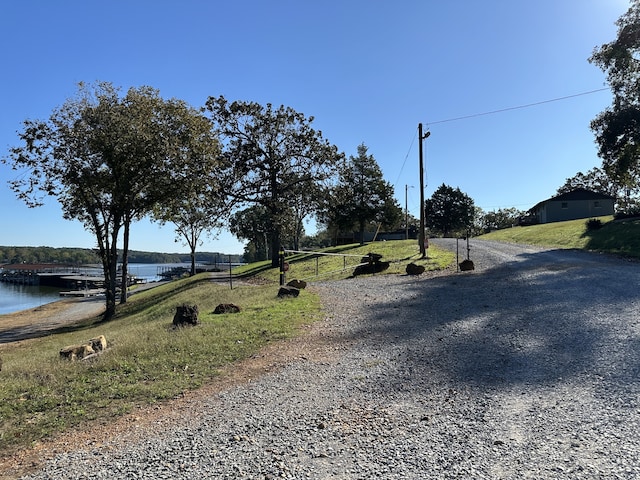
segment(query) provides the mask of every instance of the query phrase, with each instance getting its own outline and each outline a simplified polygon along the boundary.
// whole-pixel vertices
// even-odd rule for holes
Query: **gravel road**
[[[197,478],[234,479],[430,479],[452,478],[497,479],[589,479],[640,478],[640,322],[640,264],[606,256],[570,251],[547,250],[471,240],[471,255],[476,271],[437,276],[380,275],[334,283],[318,283],[308,287],[320,293],[326,307],[326,319],[312,327],[307,350],[280,368],[201,400],[190,415],[178,414],[173,422],[147,426],[142,434],[122,433],[106,442],[55,456],[28,479]],[[456,243],[432,240],[454,250]]]

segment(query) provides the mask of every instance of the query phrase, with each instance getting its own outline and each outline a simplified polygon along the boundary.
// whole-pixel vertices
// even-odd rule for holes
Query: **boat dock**
[[[63,291],[60,292],[60,296],[65,297],[73,297],[82,298],[93,297],[97,296],[104,295],[104,289],[89,289],[87,290]]]

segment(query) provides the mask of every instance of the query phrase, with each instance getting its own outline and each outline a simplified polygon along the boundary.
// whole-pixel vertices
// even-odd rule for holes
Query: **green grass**
[[[45,337],[0,346],[3,365],[0,374],[0,452],[7,453],[47,437],[93,421],[106,421],[131,411],[138,406],[162,402],[212,381],[224,367],[254,354],[266,344],[296,335],[301,326],[321,319],[322,309],[319,297],[309,289],[303,290],[298,298],[282,299],[277,298],[279,269],[272,269],[263,264],[243,266],[243,275],[258,276],[261,280],[254,285],[234,284],[234,288],[209,281],[206,273],[175,281],[133,295],[126,304],[118,306],[116,316],[108,322],[87,321]],[[452,254],[431,248],[428,259],[420,259],[415,241],[378,242],[368,246],[349,246],[330,249],[331,253],[347,252],[349,266],[359,262],[359,257],[370,252],[380,253],[393,264],[387,272],[404,274],[405,265],[412,261],[432,269],[445,268],[455,260]],[[343,269],[343,257],[333,256],[320,258],[321,276],[315,277],[316,260],[312,254],[288,256],[291,267],[288,278],[296,277],[307,281],[345,278],[352,274],[352,268]],[[109,345],[108,351],[91,361],[70,362],[59,358],[59,350],[68,345],[82,343],[104,334]],[[171,326],[176,307],[184,303],[198,306],[201,325],[174,330]],[[239,314],[213,315],[212,310],[220,303],[234,303],[243,309]]]
[[[383,256],[382,260],[390,262],[390,267],[382,274],[404,274],[407,264],[412,263],[424,265],[427,270],[437,270],[444,269],[455,261],[455,255],[450,252],[432,247],[428,249],[428,258],[421,258],[416,240],[399,240],[397,241],[378,242],[362,245],[354,244],[324,249],[319,251],[328,255],[318,255],[314,253],[299,253],[286,255],[286,261],[289,265],[289,269],[286,273],[286,280],[295,278],[301,280],[312,281],[340,280],[352,276],[354,268],[361,263],[361,258],[369,253],[376,253]],[[271,261],[256,263],[234,269],[234,273],[241,275],[250,275],[269,281],[279,281],[279,269],[270,269]]]
[[[598,217],[602,222],[602,228],[595,230],[588,230],[586,226],[587,219],[558,222],[522,227],[516,227],[496,231],[479,237],[483,239],[552,247],[572,249],[580,249],[620,255],[629,257],[640,258],[640,219],[614,221],[612,216]]]

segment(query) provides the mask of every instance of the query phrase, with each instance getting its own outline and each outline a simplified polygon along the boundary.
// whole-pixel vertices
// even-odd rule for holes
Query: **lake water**
[[[37,307],[44,304],[60,300],[60,289],[49,287],[34,286],[22,285],[0,282],[0,314],[4,314]],[[154,282],[162,279],[160,273],[174,267],[183,267],[190,268],[190,264],[129,264],[129,273],[147,282]],[[92,271],[82,272],[88,274],[101,275],[101,271],[97,268]]]

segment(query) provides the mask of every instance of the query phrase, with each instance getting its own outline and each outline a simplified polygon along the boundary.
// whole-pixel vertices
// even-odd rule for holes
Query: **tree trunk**
[[[115,315],[116,309],[116,291],[117,281],[116,277],[117,273],[117,240],[119,228],[114,228],[111,237],[111,246],[107,240],[105,252],[106,254],[103,260],[103,265],[105,277],[105,286],[106,308],[105,312],[103,316],[103,320],[109,320]]]
[[[273,268],[279,267],[279,263],[280,241],[280,233],[279,228],[275,227],[271,235],[271,264]]]
[[[128,294],[128,252],[130,224],[130,220],[126,219],[124,224],[123,245],[122,270],[121,288],[120,303],[126,303]],[[117,265],[117,259],[116,262]]]

